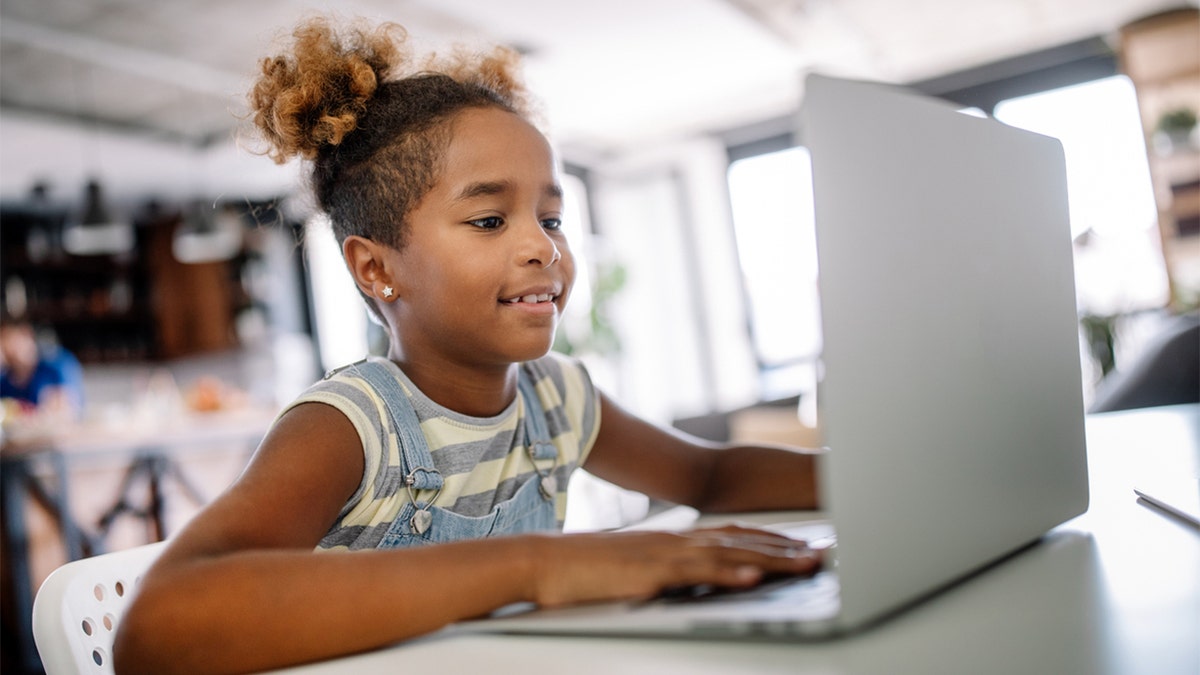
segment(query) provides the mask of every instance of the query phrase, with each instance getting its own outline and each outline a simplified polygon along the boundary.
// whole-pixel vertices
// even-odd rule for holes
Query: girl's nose
[[[522,228],[522,237],[519,250],[519,259],[523,265],[536,265],[544,268],[549,267],[559,261],[563,257],[558,244],[542,226],[540,222],[535,220],[532,225]]]

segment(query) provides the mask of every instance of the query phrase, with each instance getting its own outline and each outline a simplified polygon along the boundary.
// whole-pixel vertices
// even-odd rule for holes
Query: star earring
[[[389,285],[383,288],[382,294],[385,299],[389,299],[393,297],[394,293],[394,289]]]

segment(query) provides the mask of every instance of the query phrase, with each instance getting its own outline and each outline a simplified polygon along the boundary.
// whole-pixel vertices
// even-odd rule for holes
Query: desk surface
[[[646,674],[811,673],[933,673],[937,672],[1195,675],[1200,669],[1200,531],[1137,500],[1132,488],[1141,476],[1164,473],[1200,475],[1200,406],[1189,405],[1090,416],[1087,423],[1092,494],[1089,512],[1054,529],[1039,545],[857,636],[824,643],[749,643],[675,640],[499,636],[458,634],[452,629],[383,650],[278,672],[313,675],[413,672],[476,672],[525,674],[541,665],[549,672]]]
[[[129,454],[145,448],[191,448],[247,441],[257,442],[268,430],[278,411],[273,407],[246,407],[210,412],[186,412],[154,419],[125,419],[114,421],[95,421],[39,426],[7,435],[0,446],[0,457],[5,461],[17,461],[51,452],[57,452],[73,458]]]

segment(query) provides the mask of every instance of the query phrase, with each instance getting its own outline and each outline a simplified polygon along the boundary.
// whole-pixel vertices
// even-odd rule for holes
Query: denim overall
[[[435,505],[443,485],[443,477],[436,468],[411,401],[395,378],[382,363],[367,361],[351,366],[379,393],[387,408],[399,440],[404,481],[411,501],[403,507],[377,547],[396,548],[557,529],[555,501],[558,486],[553,473],[557,458],[557,448],[551,443],[543,408],[528,374],[520,368],[518,386],[525,408],[523,441],[536,474],[517,490],[512,498],[495,506],[489,514],[478,517],[464,516]],[[541,468],[547,462],[553,462],[548,470]]]

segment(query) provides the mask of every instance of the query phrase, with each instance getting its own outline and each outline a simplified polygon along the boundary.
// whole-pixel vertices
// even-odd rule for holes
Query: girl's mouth
[[[527,304],[535,304],[553,301],[557,299],[557,296],[550,294],[531,294],[505,299],[499,301],[504,304],[516,304],[520,303]]]

